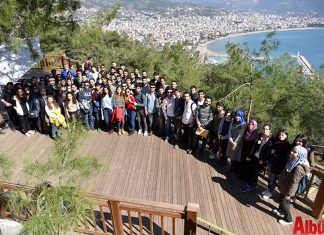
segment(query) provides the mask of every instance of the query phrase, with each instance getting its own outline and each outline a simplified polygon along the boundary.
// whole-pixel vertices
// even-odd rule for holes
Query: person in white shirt
[[[193,131],[195,123],[195,119],[194,114],[196,112],[197,106],[191,99],[189,92],[184,92],[183,97],[185,101],[184,107],[184,111],[182,117],[182,127],[184,132],[183,137],[184,135],[184,142],[186,146],[187,152],[189,154],[191,154],[192,150],[193,136]]]
[[[198,92],[198,96],[197,105],[200,106],[204,104],[205,98],[205,92],[203,90],[199,90]]]
[[[94,66],[92,66],[91,69],[90,76],[92,76],[92,77],[95,81],[96,83],[97,81],[99,76],[99,72],[98,72],[96,67]]]

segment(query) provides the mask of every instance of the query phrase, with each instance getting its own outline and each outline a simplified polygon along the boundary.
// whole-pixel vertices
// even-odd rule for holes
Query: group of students
[[[14,131],[18,125],[22,133],[28,137],[32,136],[36,131],[44,134],[48,134],[55,139],[60,135],[60,129],[66,127],[69,122],[83,121],[87,130],[105,130],[109,135],[116,131],[119,136],[132,135],[137,131],[137,135],[150,136],[154,134],[173,144],[175,148],[183,147],[190,155],[194,150],[201,156],[205,151],[207,144],[210,151],[209,157],[213,159],[217,158],[217,163],[224,164],[231,158],[231,172],[235,173],[246,182],[241,188],[241,192],[248,192],[257,188],[258,175],[266,166],[270,169],[268,189],[262,193],[265,198],[270,198],[275,189],[276,183],[279,176],[280,210],[274,210],[278,214],[283,211],[283,219],[278,221],[283,224],[290,224],[292,219],[289,207],[290,197],[295,195],[299,182],[309,171],[310,165],[308,159],[307,141],[305,135],[298,135],[292,145],[288,139],[288,132],[284,129],[280,130],[276,136],[272,136],[271,125],[267,123],[263,125],[262,132],[258,134],[258,125],[256,120],[245,121],[245,116],[243,110],[226,110],[222,101],[212,105],[212,98],[206,95],[204,91],[192,86],[189,91],[182,92],[177,86],[177,82],[173,80],[169,86],[165,78],[155,72],[152,79],[148,79],[146,71],[139,72],[139,68],[135,68],[130,73],[123,63],[117,69],[117,64],[113,62],[109,70],[102,64],[99,69],[94,64],[90,57],[76,73],[67,63],[59,74],[53,69],[50,75],[38,78],[32,77],[30,81],[24,81],[14,84],[9,82],[3,91],[1,97],[1,101],[6,108],[7,118],[7,125]]]

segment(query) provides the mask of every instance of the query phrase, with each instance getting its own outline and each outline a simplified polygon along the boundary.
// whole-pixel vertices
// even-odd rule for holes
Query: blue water
[[[278,31],[275,36],[275,37],[280,43],[278,50],[272,52],[271,56],[275,57],[279,57],[285,53],[292,55],[297,55],[298,50],[301,55],[305,56],[307,59],[315,69],[319,69],[322,63],[324,65],[324,28],[320,29],[291,30],[289,31]],[[259,49],[262,41],[264,40],[267,33],[257,33],[255,34],[251,34],[222,39],[209,44],[208,49],[214,51],[226,54],[225,46],[227,42],[232,42],[242,44],[246,42],[251,51]]]

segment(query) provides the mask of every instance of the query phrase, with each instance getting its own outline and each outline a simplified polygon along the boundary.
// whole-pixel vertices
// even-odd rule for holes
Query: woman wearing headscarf
[[[289,205],[291,196],[294,196],[297,190],[300,179],[309,171],[310,167],[307,157],[308,157],[307,149],[301,145],[296,145],[290,152],[289,158],[285,167],[281,174],[279,181],[279,190],[280,194],[279,201],[279,210],[274,209],[273,212],[279,216],[283,216],[283,218],[278,221],[280,224],[285,225],[292,224],[293,222],[292,216],[291,214]]]
[[[230,167],[231,172],[238,173],[240,159],[241,159],[242,144],[242,140],[246,127],[246,123],[244,119],[244,113],[241,109],[237,109],[234,114],[234,118],[231,124],[230,123],[229,131],[228,133],[229,137],[226,155],[227,156],[231,158],[231,169]]]
[[[243,137],[243,144],[242,151],[240,168],[239,172],[239,176],[242,180],[246,180],[250,178],[251,166],[251,161],[247,161],[247,159],[251,159],[252,150],[254,145],[258,138],[258,128],[257,121],[255,120],[250,120],[247,126],[245,133]]]
[[[267,190],[262,192],[263,197],[264,199],[268,199],[271,197],[276,185],[276,181],[278,177],[281,173],[286,165],[288,156],[291,149],[291,145],[288,138],[288,133],[286,129],[283,129],[278,132],[276,139],[276,141],[273,145],[271,151],[270,168],[270,172],[268,180],[268,188]]]
[[[247,192],[256,189],[258,186],[258,176],[261,170],[264,169],[270,159],[271,151],[271,149],[273,141],[270,124],[266,124],[263,126],[262,133],[258,136],[258,140],[255,143],[252,149],[252,153],[251,156],[246,158],[246,161],[250,161],[251,169],[250,171],[251,173],[246,181],[248,182],[241,187],[241,192]]]

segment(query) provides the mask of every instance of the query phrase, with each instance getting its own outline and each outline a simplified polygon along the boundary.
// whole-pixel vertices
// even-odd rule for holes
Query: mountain
[[[122,7],[124,7],[128,9],[143,10],[148,10],[165,9],[169,7],[181,6],[187,3],[183,3],[174,1],[174,2],[167,0],[118,0],[120,1],[113,0],[109,1],[97,0],[81,0],[81,5],[87,7],[91,7],[100,9],[101,8],[111,8],[112,5],[116,3],[120,3]]]
[[[245,1],[239,0],[172,0],[173,2],[180,3],[187,3],[212,7],[218,8],[222,8],[230,10],[248,10],[248,9],[282,13],[295,12],[303,13],[308,12],[316,12],[317,14],[324,15],[324,0],[243,0]]]

